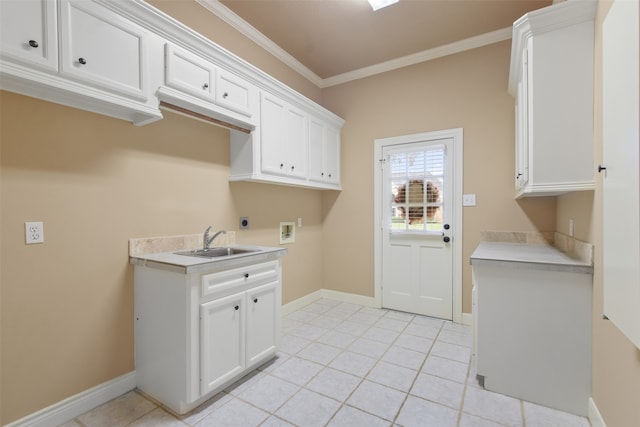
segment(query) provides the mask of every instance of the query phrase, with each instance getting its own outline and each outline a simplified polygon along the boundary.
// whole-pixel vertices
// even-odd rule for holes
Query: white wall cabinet
[[[340,184],[340,131],[327,125],[323,122],[314,118],[310,118],[309,123],[309,179],[313,181]]]
[[[56,72],[58,68],[57,13],[57,4],[55,0],[24,0],[22,1],[4,1],[0,3],[0,54],[6,59],[31,66]]]
[[[212,262],[212,267],[199,273],[184,274],[151,267],[135,265],[135,298],[136,378],[138,388],[158,400],[177,413],[185,413],[275,355],[280,337],[281,295],[281,264],[279,260],[262,260],[256,263],[248,258],[239,264],[224,267]]]
[[[515,177],[517,197],[526,196],[546,196],[562,194],[567,192],[594,189],[593,130],[593,53],[595,2],[584,2],[564,2],[528,13],[514,23],[509,84],[509,91],[516,99],[516,160]]]
[[[262,172],[306,179],[307,169],[307,147],[308,143],[307,124],[307,114],[284,101],[263,91],[261,98],[261,138]]]

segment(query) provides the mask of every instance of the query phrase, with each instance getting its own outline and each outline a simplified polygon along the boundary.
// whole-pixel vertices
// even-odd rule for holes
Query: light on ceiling
[[[385,7],[389,6],[398,2],[400,0],[367,0],[374,11],[378,10]]]

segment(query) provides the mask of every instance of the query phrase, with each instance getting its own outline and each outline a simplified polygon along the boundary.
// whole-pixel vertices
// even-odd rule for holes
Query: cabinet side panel
[[[150,268],[135,266],[135,289],[134,293],[135,303],[135,357],[137,385],[139,389],[165,404],[173,410],[179,413],[181,403],[187,398],[187,358],[189,334],[188,286],[184,275]]]

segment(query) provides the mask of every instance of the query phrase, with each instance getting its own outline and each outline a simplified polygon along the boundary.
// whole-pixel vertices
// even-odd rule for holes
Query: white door
[[[380,222],[382,306],[388,308],[446,319],[453,320],[453,247],[456,243],[453,238],[454,214],[454,159],[452,153],[455,138],[436,134],[434,138],[427,138],[421,141],[388,144],[381,146],[381,182],[379,186]]]

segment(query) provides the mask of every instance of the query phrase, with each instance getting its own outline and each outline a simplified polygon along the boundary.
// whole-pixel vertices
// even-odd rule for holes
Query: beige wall
[[[464,168],[463,192],[477,194],[477,207],[463,207],[463,311],[470,313],[471,275],[468,259],[479,241],[481,231],[492,230],[528,231],[532,230],[555,231],[555,198],[514,201],[514,100],[507,92],[510,52],[510,40],[330,88],[324,90],[324,104],[347,121],[342,132],[342,167],[343,191],[338,195],[327,193],[324,197],[325,222],[323,231],[325,284],[327,288],[368,296],[374,295],[373,216],[374,139],[454,128],[464,128]]]
[[[603,250],[602,195],[602,176],[596,175],[596,192],[563,196],[558,198],[557,213],[559,231],[567,233],[569,217],[575,220],[575,234],[577,238],[593,243],[595,247],[592,324],[593,328],[592,375],[592,397],[608,427],[640,426],[640,351],[609,321],[602,319],[603,307],[603,274],[602,270]],[[596,17],[594,128],[595,156],[596,165],[601,163],[602,155],[602,24],[612,2],[600,0]]]

